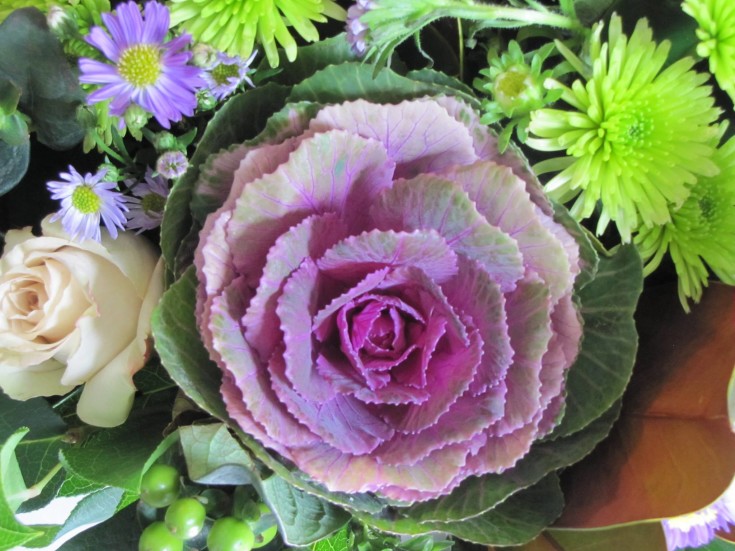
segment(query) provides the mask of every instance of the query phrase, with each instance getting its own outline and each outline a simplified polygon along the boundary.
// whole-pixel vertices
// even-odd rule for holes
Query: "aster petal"
[[[144,11],[144,16],[145,20],[142,31],[139,36],[141,43],[149,43],[153,44],[163,42],[169,29],[169,11],[165,6],[153,1],[149,1],[145,4]]]
[[[105,57],[114,62],[118,61],[121,51],[121,45],[110,37],[101,27],[95,26],[90,31],[85,40],[90,44],[101,51],[105,56]],[[103,20],[113,17],[107,14],[102,14]]]

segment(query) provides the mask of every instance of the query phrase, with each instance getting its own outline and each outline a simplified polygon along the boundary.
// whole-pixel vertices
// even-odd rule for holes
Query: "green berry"
[[[141,499],[147,504],[157,508],[168,506],[178,497],[180,490],[180,480],[179,473],[174,467],[163,464],[156,464],[151,467],[143,476],[141,484]]]
[[[211,529],[207,538],[207,544],[209,551],[252,551],[255,537],[252,530],[248,524],[233,517],[223,517],[215,522]]]
[[[172,503],[168,508],[165,514],[165,523],[169,531],[181,540],[187,540],[196,536],[200,533],[204,525],[206,514],[205,508],[201,502],[194,498],[181,498]]]
[[[274,518],[273,523],[263,528],[263,521],[267,515],[271,514],[271,510],[266,504],[261,502],[258,506],[260,513],[260,519],[256,522],[252,524],[255,534],[255,542],[253,546],[254,549],[261,548],[268,544],[274,539],[278,532],[278,528]]]
[[[156,521],[145,528],[140,536],[138,548],[139,551],[183,551],[183,542],[170,533],[165,524],[160,521]]]

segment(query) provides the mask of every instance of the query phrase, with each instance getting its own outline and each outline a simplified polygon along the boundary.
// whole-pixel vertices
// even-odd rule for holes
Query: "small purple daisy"
[[[172,151],[167,151],[158,157],[156,164],[156,172],[165,177],[165,178],[174,179],[183,175],[186,171],[188,167],[188,160],[183,152],[176,150],[170,150]]]
[[[128,198],[129,210],[127,214],[127,229],[139,231],[136,233],[157,228],[161,223],[164,209],[169,192],[169,188],[165,179],[160,176],[154,176],[152,170],[147,169],[143,182],[136,183],[133,181],[127,182],[134,196]]]
[[[61,200],[61,210],[51,217],[52,222],[61,219],[63,228],[70,236],[72,240],[82,241],[89,239],[101,242],[100,221],[101,218],[113,239],[118,235],[117,228],[124,229],[126,207],[124,195],[114,190],[116,183],[102,180],[106,173],[105,169],[93,174],[87,173],[83,176],[69,165],[69,172],[60,174],[61,181],[49,181],[46,186],[52,194],[52,199]]]
[[[251,64],[257,54],[256,49],[247,60],[243,60],[240,56],[229,56],[221,52],[217,53],[215,61],[203,74],[204,81],[205,80],[212,95],[219,100],[223,99],[234,92],[241,83],[245,82],[253,88],[254,84],[248,75]]]
[[[81,83],[98,84],[103,86],[88,96],[89,103],[96,103],[111,98],[110,114],[122,117],[130,104],[137,104],[150,112],[163,127],[170,128],[170,122],[180,120],[183,115],[192,116],[196,107],[196,90],[204,85],[199,68],[187,64],[192,54],[184,50],[192,38],[187,33],[164,43],[170,21],[168,8],[154,1],[146,2],[143,17],[135,2],[130,1],[117,6],[115,14],[106,13],[101,16],[109,33],[97,26],[92,28],[86,41],[101,51],[113,64],[104,63],[88,58],[81,58],[79,62]]]
[[[731,527],[735,525],[735,480],[720,498],[713,504],[697,512],[663,520],[662,523],[668,550],[673,551],[677,549],[696,548],[707,544],[714,539],[717,531],[729,532]]]

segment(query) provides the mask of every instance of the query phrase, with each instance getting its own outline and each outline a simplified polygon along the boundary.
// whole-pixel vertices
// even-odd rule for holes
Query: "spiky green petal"
[[[690,188],[700,176],[712,177],[718,173],[718,168],[711,160],[717,130],[712,125],[720,115],[706,83],[707,76],[691,70],[695,60],[684,58],[664,69],[670,46],[667,40],[657,45],[652,38],[652,32],[645,18],[639,21],[629,39],[623,33],[619,16],[612,16],[607,42],[601,42],[601,23],[593,33],[589,55],[593,61],[591,78],[585,83],[578,79],[569,87],[557,84],[562,91],[561,99],[575,110],[541,109],[532,113],[530,128],[535,137],[528,140],[529,145],[543,151],[565,151],[567,158],[556,158],[539,165],[539,172],[561,171],[548,182],[546,189],[555,200],[566,202],[576,198],[570,212],[578,219],[588,218],[601,200],[601,212],[597,227],[598,234],[603,232],[610,221],[615,222],[624,242],[628,242],[634,229],[641,225],[650,226],[665,224],[670,220],[669,205],[680,206],[688,197]]]
[[[709,273],[707,267],[722,281],[735,286],[735,137],[716,151],[712,159],[721,169],[717,176],[701,179],[692,189],[689,197],[679,209],[672,213],[670,222],[665,225],[642,229],[634,239],[646,264],[644,273],[649,274],[656,268],[667,251],[671,254],[679,280],[678,287],[679,296],[684,309],[688,311],[688,298],[698,302],[701,298],[703,287],[707,286]]]
[[[697,47],[697,52],[701,57],[708,58],[710,71],[714,74],[719,86],[729,94],[735,102],[735,3],[731,0],[685,0],[682,5],[682,10],[695,19],[698,25],[696,33],[700,41]]]
[[[255,47],[256,42],[261,45],[271,66],[276,67],[279,63],[277,45],[282,46],[290,62],[295,59],[297,45],[289,29],[290,26],[304,39],[312,43],[320,38],[313,22],[325,22],[328,17],[344,20],[345,12],[334,0],[170,0],[171,25],[180,25],[191,33],[197,41],[207,43],[219,50],[231,55],[237,55],[245,59],[249,58]]]

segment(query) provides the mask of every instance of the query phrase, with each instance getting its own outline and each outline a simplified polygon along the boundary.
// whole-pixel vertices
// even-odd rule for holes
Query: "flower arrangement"
[[[735,172],[730,35],[735,32],[732,7],[722,1],[548,0],[257,0],[52,0],[27,3],[0,0],[0,48],[18,55],[0,60],[0,390],[0,549],[245,550],[468,550],[735,549],[735,400],[734,394]]]

